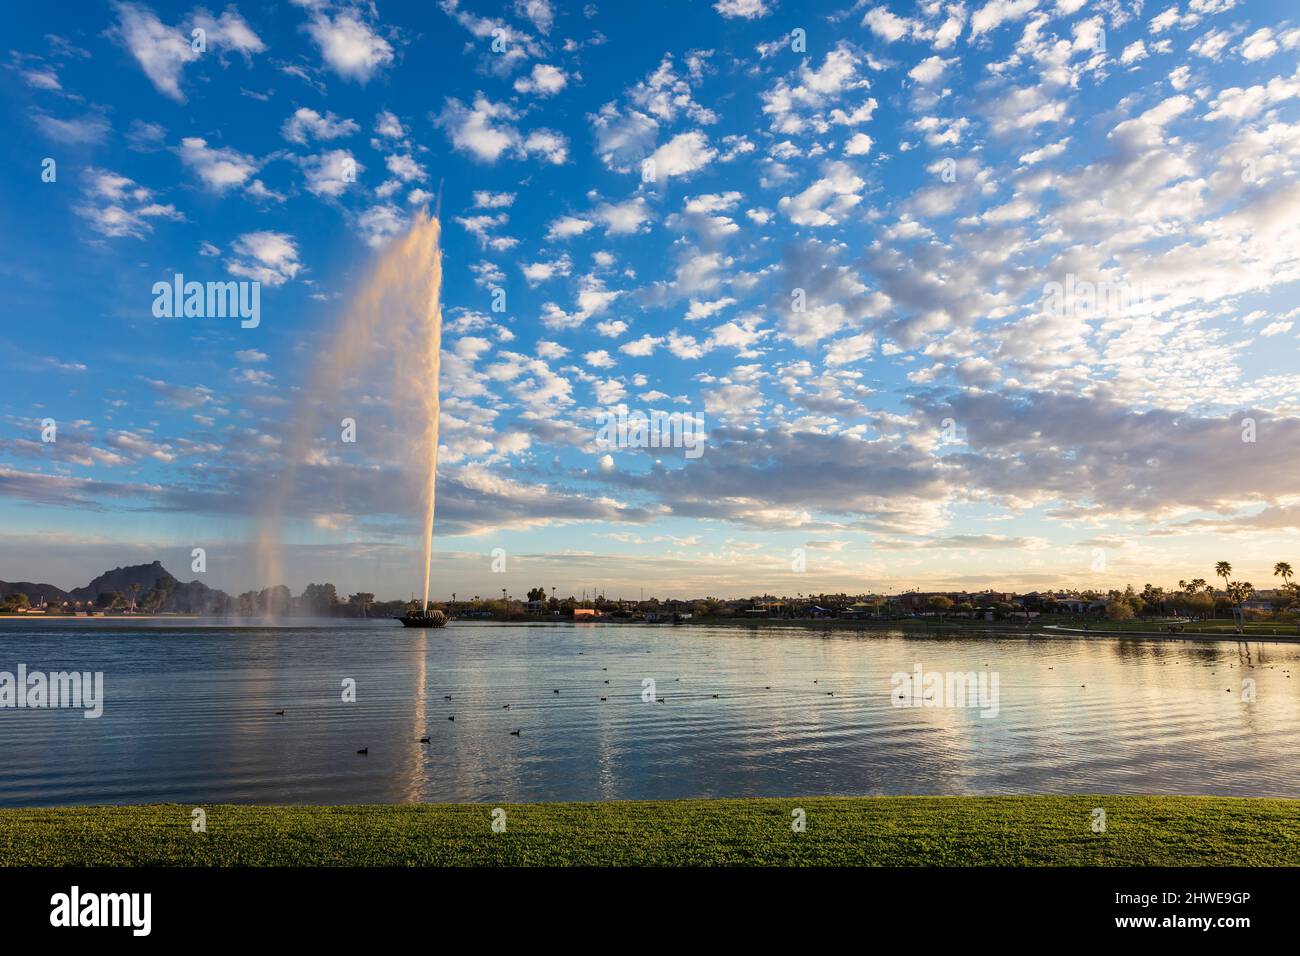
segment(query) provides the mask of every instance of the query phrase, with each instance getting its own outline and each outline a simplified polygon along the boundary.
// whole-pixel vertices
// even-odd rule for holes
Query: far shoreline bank
[[[858,632],[897,631],[908,637],[946,638],[951,636],[978,635],[994,637],[1143,640],[1202,642],[1300,644],[1300,634],[1250,632],[1242,634],[1208,631],[1129,631],[1103,628],[1091,629],[1054,624],[1024,626],[1001,623],[939,623],[920,619],[885,620],[701,618],[677,623],[636,621],[613,618],[577,621],[570,619],[498,620],[478,618],[452,618],[451,625],[527,627],[614,627],[637,626],[668,630],[714,627],[754,631]],[[202,626],[213,628],[247,629],[304,628],[324,622],[388,621],[383,617],[357,618],[344,617],[226,618],[197,615],[80,615],[0,614],[0,626],[9,621],[36,621],[67,624],[122,625],[140,622],[171,624],[180,627]]]

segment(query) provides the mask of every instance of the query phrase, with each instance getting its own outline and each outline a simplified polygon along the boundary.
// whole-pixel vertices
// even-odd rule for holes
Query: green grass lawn
[[[898,797],[714,800],[506,805],[506,831],[493,833],[491,805],[423,805],[311,807],[207,806],[207,832],[194,833],[189,805],[0,810],[0,864],[11,866],[112,865],[226,866],[305,865],[319,866],[642,865],[867,865],[872,866],[1063,865],[1300,865],[1300,800],[1181,797]],[[1092,808],[1106,809],[1106,832],[1092,831]],[[792,833],[793,809],[806,812],[806,832]]]

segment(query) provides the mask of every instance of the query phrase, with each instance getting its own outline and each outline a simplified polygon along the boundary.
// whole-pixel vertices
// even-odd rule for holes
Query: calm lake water
[[[0,806],[167,802],[339,803],[432,801],[491,802],[867,794],[1147,793],[1300,797],[1300,645],[979,636],[928,638],[889,633],[654,626],[508,626],[462,623],[425,633],[382,621],[256,627],[116,621],[88,624],[2,620],[0,624],[0,671],[103,671],[106,701],[101,719],[85,719],[80,711],[0,709]],[[891,674],[925,672],[986,672],[999,678],[996,717],[968,707],[899,707]],[[356,680],[356,703],[342,701],[344,679]],[[665,703],[642,701],[646,678]],[[1255,702],[1244,700],[1243,678],[1255,681]]]

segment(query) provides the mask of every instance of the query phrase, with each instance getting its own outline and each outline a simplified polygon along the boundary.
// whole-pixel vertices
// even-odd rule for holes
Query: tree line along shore
[[[1300,590],[1289,562],[1276,562],[1273,571],[1279,586],[1265,590],[1234,578],[1230,562],[1217,562],[1213,574],[1224,582],[1220,588],[1201,578],[1179,581],[1175,589],[1146,584],[1142,589],[1070,590],[1024,593],[988,590],[979,592],[906,590],[895,594],[799,593],[793,596],[757,595],[746,598],[644,599],[611,598],[601,593],[559,597],[554,587],[534,586],[518,597],[505,587],[499,595],[450,596],[431,605],[453,618],[504,621],[582,621],[672,623],[782,622],[823,626],[828,622],[879,623],[907,626],[919,621],[940,628],[970,626],[1001,628],[1050,626],[1076,630],[1230,633],[1285,633],[1300,630]],[[413,599],[381,601],[370,591],[342,596],[332,583],[310,583],[296,596],[284,584],[232,596],[196,581],[182,583],[156,562],[107,571],[83,587],[67,593],[49,584],[0,582],[0,613],[49,616],[188,615],[240,618],[315,617],[357,618],[396,617],[422,605]]]

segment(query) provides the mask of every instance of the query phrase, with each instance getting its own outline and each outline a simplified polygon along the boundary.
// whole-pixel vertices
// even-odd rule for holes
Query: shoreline
[[[1032,625],[1027,627],[998,624],[938,624],[918,618],[892,621],[829,619],[764,619],[708,618],[675,623],[607,619],[576,621],[571,619],[506,621],[476,618],[452,618],[450,625],[521,627],[618,627],[635,626],[671,630],[707,627],[760,630],[796,630],[814,632],[850,632],[897,631],[908,637],[940,637],[971,635],[1026,638],[1149,639],[1172,641],[1300,644],[1300,633],[1240,633],[1206,631],[1177,632],[1139,630],[1087,629],[1059,624]],[[107,625],[141,622],[161,622],[183,627],[246,629],[300,629],[327,622],[353,623],[367,621],[381,622],[389,618],[293,617],[274,619],[223,618],[198,615],[143,615],[83,616],[34,614],[30,615],[0,615],[0,626],[9,621],[38,621],[51,623]]]
[[[1015,626],[951,624],[939,625],[914,619],[898,621],[873,621],[785,619],[766,619],[759,621],[721,619],[692,622],[684,626],[746,627],[754,630],[767,629],[798,629],[818,631],[848,631],[897,630],[910,637],[942,637],[966,634],[978,634],[1003,637],[1044,638],[1053,637],[1124,638],[1155,638],[1169,641],[1192,640],[1229,642],[1300,643],[1300,634],[1279,634],[1204,632],[1131,631],[1075,628],[1056,624],[1032,625],[1028,628]]]

